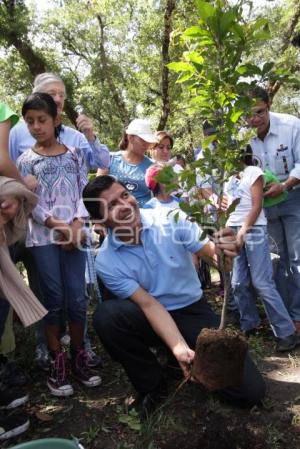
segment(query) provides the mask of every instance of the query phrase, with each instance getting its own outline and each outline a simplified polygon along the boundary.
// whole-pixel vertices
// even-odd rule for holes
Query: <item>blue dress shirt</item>
[[[176,310],[187,306],[199,300],[203,293],[199,279],[192,261],[192,253],[198,252],[208,241],[207,237],[204,241],[199,241],[201,230],[196,223],[192,223],[183,217],[176,221],[171,213],[167,216],[157,216],[156,209],[140,209],[143,226],[141,237],[141,244],[135,245],[126,244],[121,241],[110,231],[103,243],[97,256],[95,266],[97,274],[102,279],[104,283],[118,298],[123,299],[130,297],[140,286],[156,299],[168,310]]]

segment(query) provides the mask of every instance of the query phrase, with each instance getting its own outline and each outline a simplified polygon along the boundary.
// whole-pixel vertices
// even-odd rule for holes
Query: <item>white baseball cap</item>
[[[139,137],[145,141],[149,143],[155,143],[159,140],[158,139],[152,131],[151,129],[149,120],[145,119],[135,119],[131,121],[126,130],[126,134],[131,135],[135,135]]]

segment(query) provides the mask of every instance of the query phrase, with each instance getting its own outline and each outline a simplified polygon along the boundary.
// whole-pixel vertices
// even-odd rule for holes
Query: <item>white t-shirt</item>
[[[258,178],[263,175],[263,171],[259,167],[253,166],[247,166],[240,174],[240,180],[238,186],[236,190],[235,198],[232,199],[240,198],[240,201],[233,212],[230,215],[228,220],[226,224],[228,226],[242,226],[245,220],[246,216],[251,212],[252,206],[251,187]],[[263,209],[262,209],[254,225],[266,225],[267,221]]]
[[[173,167],[174,172],[178,174],[179,173],[183,171],[185,169],[179,164],[175,164]]]
[[[176,197],[171,195],[171,197],[169,201],[161,201],[154,197],[144,204],[144,209],[154,209],[158,208],[159,209],[163,208],[174,209],[178,209],[180,208],[179,204],[182,200]]]

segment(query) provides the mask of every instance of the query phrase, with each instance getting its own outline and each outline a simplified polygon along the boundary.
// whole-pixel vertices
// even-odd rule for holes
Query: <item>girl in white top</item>
[[[256,290],[263,303],[269,321],[274,334],[278,338],[277,351],[291,350],[296,346],[297,342],[295,327],[277,290],[273,279],[272,266],[268,242],[268,238],[266,226],[267,222],[262,208],[264,184],[263,171],[258,167],[252,165],[252,149],[248,144],[246,152],[243,157],[245,168],[235,180],[236,196],[234,200],[237,204],[236,208],[230,215],[227,224],[237,232],[237,239],[241,247],[240,255],[234,259],[232,282],[234,296],[240,311],[241,327],[246,335],[254,334],[260,323],[260,318],[255,303],[255,299],[252,286]]]

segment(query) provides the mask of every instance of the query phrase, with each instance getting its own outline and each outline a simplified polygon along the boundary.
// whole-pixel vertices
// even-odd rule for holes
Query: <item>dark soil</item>
[[[198,336],[196,345],[195,358],[192,371],[192,375],[193,379],[200,383],[209,391],[215,391],[229,387],[237,387],[241,385],[243,377],[245,356],[247,352],[248,346],[246,339],[240,332],[232,329],[205,329],[202,329]]]
[[[256,336],[250,338],[249,345],[252,354],[264,375],[268,386],[268,394],[263,406],[249,410],[235,408],[220,402],[197,384],[189,383],[178,389],[180,381],[170,381],[169,387],[170,395],[167,401],[157,412],[151,421],[141,426],[135,413],[127,413],[125,401],[133,392],[121,367],[112,361],[101,347],[95,336],[91,335],[99,352],[103,355],[104,367],[101,371],[103,380],[102,385],[94,389],[87,389],[77,383],[73,382],[75,392],[72,397],[61,399],[52,397],[48,392],[45,383],[46,375],[33,367],[34,348],[33,330],[25,331],[19,326],[17,330],[18,342],[17,360],[31,376],[29,387],[31,400],[22,410],[30,416],[31,426],[29,430],[18,438],[2,444],[2,448],[10,448],[15,444],[40,438],[58,437],[65,438],[78,437],[85,449],[300,449],[300,348],[290,354],[277,356],[275,352],[275,341],[269,328],[266,323]],[[221,307],[221,299],[216,294],[215,286],[207,294],[216,309]]]

